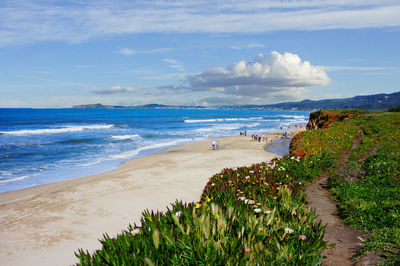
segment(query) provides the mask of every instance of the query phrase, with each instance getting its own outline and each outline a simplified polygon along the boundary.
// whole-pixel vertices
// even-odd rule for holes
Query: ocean
[[[169,147],[191,142],[219,138],[230,135],[238,135],[240,131],[247,130],[247,134],[252,134],[291,127],[301,124],[305,125],[309,116],[309,112],[282,111],[199,109],[0,109],[0,193],[104,172],[114,169],[129,159],[144,156],[164,150]]]

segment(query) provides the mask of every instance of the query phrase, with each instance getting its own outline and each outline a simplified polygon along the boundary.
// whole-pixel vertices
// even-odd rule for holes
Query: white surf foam
[[[216,122],[233,121],[246,121],[257,120],[261,120],[264,118],[262,117],[250,117],[246,118],[229,118],[211,119],[188,119],[183,121],[186,123],[199,123]]]
[[[224,135],[228,135],[231,133],[225,131],[232,130],[236,130],[242,128],[251,128],[256,127],[260,125],[260,123],[244,124],[234,123],[236,124],[229,124],[215,125],[211,127],[207,128],[204,128],[196,129],[193,131],[200,132],[220,132],[229,133]]]
[[[139,154],[141,152],[147,150],[155,149],[159,148],[175,146],[181,144],[191,141],[191,139],[178,139],[180,140],[176,140],[158,143],[151,144],[146,146],[129,151],[124,152],[119,154],[110,155],[110,156],[104,158],[100,158],[92,162],[84,163],[85,164],[80,164],[80,166],[88,166],[97,164],[106,161],[117,160],[133,158]]]
[[[123,135],[109,136],[108,138],[116,140],[118,140],[137,139],[141,137],[137,134],[132,134],[134,135]]]
[[[98,125],[94,125],[72,126],[67,126],[55,128],[41,129],[22,130],[12,131],[0,131],[1,134],[12,135],[24,135],[43,134],[66,133],[69,132],[77,132],[85,130],[93,130],[104,129],[108,129],[113,127],[113,125],[107,124],[99,124]]]
[[[9,178],[11,179],[0,180],[0,184],[10,183],[11,182],[15,181],[22,180],[28,177],[29,176],[20,176],[22,177]]]

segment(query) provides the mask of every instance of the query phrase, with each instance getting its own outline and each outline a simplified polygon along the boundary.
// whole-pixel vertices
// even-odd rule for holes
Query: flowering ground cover
[[[353,111],[345,111],[351,113],[345,120],[341,115],[331,115],[327,117],[338,117],[343,121],[330,121],[320,129],[306,131],[295,136],[292,141],[290,151],[291,155],[248,167],[225,169],[211,178],[205,187],[199,202],[186,205],[176,201],[166,213],[155,213],[144,210],[140,225],[133,225],[114,238],[110,238],[106,233],[101,241],[103,247],[91,254],[80,249],[76,254],[82,265],[105,264],[131,265],[156,264],[183,264],[248,265],[267,264],[314,265],[319,263],[321,259],[320,252],[328,246],[323,240],[324,226],[316,221],[314,212],[305,207],[304,185],[311,182],[325,171],[334,173],[330,180],[332,193],[338,201],[340,214],[349,225],[370,231],[373,235],[364,242],[358,256],[370,251],[378,251],[385,259],[388,264],[399,264],[400,222],[400,186],[399,182],[400,162],[400,115],[396,113]],[[348,164],[337,166],[336,162],[342,153],[349,150],[355,138],[363,136],[362,145],[353,151]]]
[[[368,231],[372,234],[364,243],[357,255],[359,257],[373,250],[384,259],[383,264],[400,265],[400,152],[400,113],[376,112],[366,114],[354,120],[363,130],[365,135],[360,146],[352,152],[349,163],[340,167],[330,179],[331,191],[339,204],[338,212],[346,223],[353,227]]]
[[[210,178],[198,203],[186,204],[175,202],[170,210],[165,213],[153,213],[145,211],[141,220],[141,226],[131,226],[115,238],[104,235],[101,249],[92,254],[79,250],[77,254],[81,265],[96,264],[193,264],[213,264],[217,265],[228,264],[316,264],[321,260],[320,252],[327,246],[323,240],[324,226],[315,221],[315,213],[304,206],[304,182],[312,179],[319,174],[318,165],[307,158],[286,157],[282,159],[275,159],[269,163],[256,164],[250,167],[242,167],[234,169],[226,169]],[[303,170],[302,178],[297,178],[292,174]],[[316,168],[314,174],[305,170]]]

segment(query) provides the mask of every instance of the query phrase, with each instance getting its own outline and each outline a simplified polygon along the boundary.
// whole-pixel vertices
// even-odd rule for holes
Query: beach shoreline
[[[129,223],[139,222],[144,209],[164,211],[169,205],[177,200],[188,202],[198,201],[205,185],[211,176],[225,168],[246,166],[273,159],[277,155],[264,151],[265,142],[251,142],[251,136],[229,136],[220,139],[221,147],[215,151],[211,149],[211,140],[196,142],[172,147],[164,151],[146,156],[129,160],[116,169],[105,173],[58,182],[0,194],[0,251],[0,259],[4,265],[64,265],[76,262],[73,252],[80,248],[88,249],[92,251],[100,247],[98,240],[105,232],[114,235],[125,229]],[[263,134],[270,140],[285,131],[291,134],[305,129],[297,129],[273,131]]]

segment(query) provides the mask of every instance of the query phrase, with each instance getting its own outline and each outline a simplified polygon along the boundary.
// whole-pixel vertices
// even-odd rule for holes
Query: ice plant
[[[302,241],[304,241],[308,238],[304,235],[299,235],[298,239]]]
[[[290,228],[286,227],[285,229],[285,233],[290,234],[294,233],[294,230]]]
[[[140,229],[138,228],[136,228],[132,230],[131,233],[133,235],[135,235],[139,233],[140,231]]]
[[[254,212],[257,213],[261,213],[262,211],[262,209],[261,208],[258,208],[254,209]]]
[[[255,204],[255,201],[253,200],[247,200],[244,202],[251,205]]]

